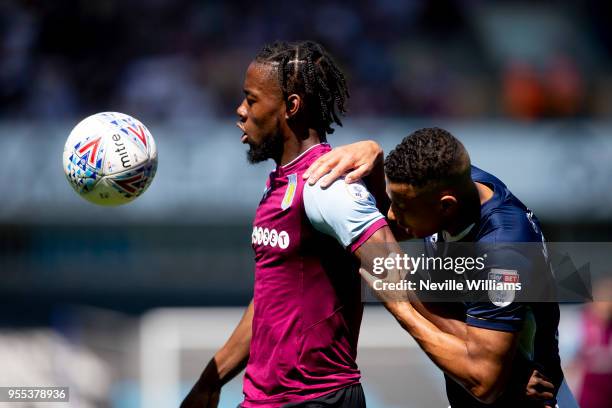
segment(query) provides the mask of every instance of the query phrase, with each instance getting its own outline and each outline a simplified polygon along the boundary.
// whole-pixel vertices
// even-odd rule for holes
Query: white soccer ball
[[[63,167],[70,184],[80,196],[96,204],[112,206],[128,203],[143,193],[152,182],[157,168],[157,151],[155,141],[147,128],[138,120],[128,115],[115,112],[104,112],[89,116],[76,125],[68,137],[63,151]]]

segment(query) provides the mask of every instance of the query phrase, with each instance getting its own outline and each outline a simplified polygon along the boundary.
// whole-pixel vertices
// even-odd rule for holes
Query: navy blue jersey
[[[530,293],[529,302],[521,301],[520,295],[502,291],[499,298],[489,295],[487,299],[467,300],[452,307],[460,308],[468,325],[481,328],[511,332],[519,332],[520,337],[517,355],[513,362],[512,374],[505,393],[492,405],[482,405],[452,379],[446,377],[447,396],[453,408],[466,407],[516,407],[520,400],[521,407],[529,407],[522,396],[532,367],[536,367],[551,379],[558,389],[563,379],[559,358],[557,328],[559,320],[559,304],[552,302],[534,302],[538,294]],[[477,243],[475,247],[484,246],[487,255],[484,269],[465,272],[461,279],[487,279],[499,282],[521,282],[523,290],[553,290],[552,273],[548,264],[545,242],[538,219],[522,202],[517,199],[499,179],[480,169],[472,166],[472,179],[493,189],[493,197],[481,206],[480,218],[459,241]],[[425,239],[425,249],[429,256],[439,256],[443,250],[446,255],[450,246],[444,238],[446,234],[441,232]],[[438,274],[437,279],[443,278],[439,274],[457,274],[452,271],[432,271],[430,275]],[[542,299],[551,299],[550,294],[542,294]]]

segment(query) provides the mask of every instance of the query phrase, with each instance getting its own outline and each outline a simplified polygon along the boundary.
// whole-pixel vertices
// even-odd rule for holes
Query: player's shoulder
[[[535,216],[507,187],[501,180],[491,174],[472,166],[472,180],[490,186],[494,191],[493,197],[481,207],[481,216],[479,224],[478,241],[513,242],[527,242],[541,239],[539,224]]]
[[[471,176],[473,181],[480,182],[488,184],[500,185],[501,186],[506,187],[504,183],[498,178],[492,174],[476,166],[472,165],[471,168]]]
[[[342,177],[326,188],[321,188],[320,181],[314,185],[304,184],[303,197],[303,203],[306,216],[312,226],[317,230],[333,237],[346,248],[352,245],[360,245],[360,239],[367,235],[371,228],[380,228],[383,224],[378,224],[384,217],[377,208],[375,199],[362,182],[352,183],[346,183]]]
[[[492,214],[485,219],[481,221],[476,241],[486,243],[504,243],[541,241],[541,235],[539,231],[534,228],[533,224],[529,221],[528,216],[525,212],[503,209]]]
[[[344,176],[342,176],[336,180],[329,186],[323,189],[320,184],[321,180],[317,181],[313,186],[308,183],[304,183],[304,193],[316,198],[334,196],[339,199],[342,198],[359,201],[362,200],[367,200],[370,196],[369,191],[364,182],[360,180],[352,183],[347,183]]]

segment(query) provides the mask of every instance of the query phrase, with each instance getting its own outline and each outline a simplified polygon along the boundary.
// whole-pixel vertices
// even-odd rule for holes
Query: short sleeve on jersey
[[[306,215],[315,229],[333,237],[345,247],[349,247],[365,233],[373,232],[370,227],[385,226],[384,217],[376,207],[376,201],[362,182],[347,184],[342,177],[323,190],[318,183],[313,186],[306,184],[304,188],[303,197]]]
[[[492,303],[486,302],[475,302],[467,305],[466,315],[466,323],[471,326],[488,329],[511,332],[517,332],[521,330],[525,316],[525,306],[518,303],[514,303],[504,307],[497,306]]]

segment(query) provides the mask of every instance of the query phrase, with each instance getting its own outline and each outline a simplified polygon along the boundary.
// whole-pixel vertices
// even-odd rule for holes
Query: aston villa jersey
[[[244,407],[279,407],[288,403],[312,399],[359,382],[360,374],[356,363],[357,343],[363,308],[360,295],[359,263],[352,253],[377,230],[387,224],[376,207],[375,201],[362,184],[349,185],[340,180],[327,189],[305,185],[301,175],[319,157],[331,149],[328,144],[319,144],[308,150],[287,165],[277,167],[269,176],[266,190],[257,210],[253,225],[252,244],[255,254],[254,312],[250,355],[244,379]]]

